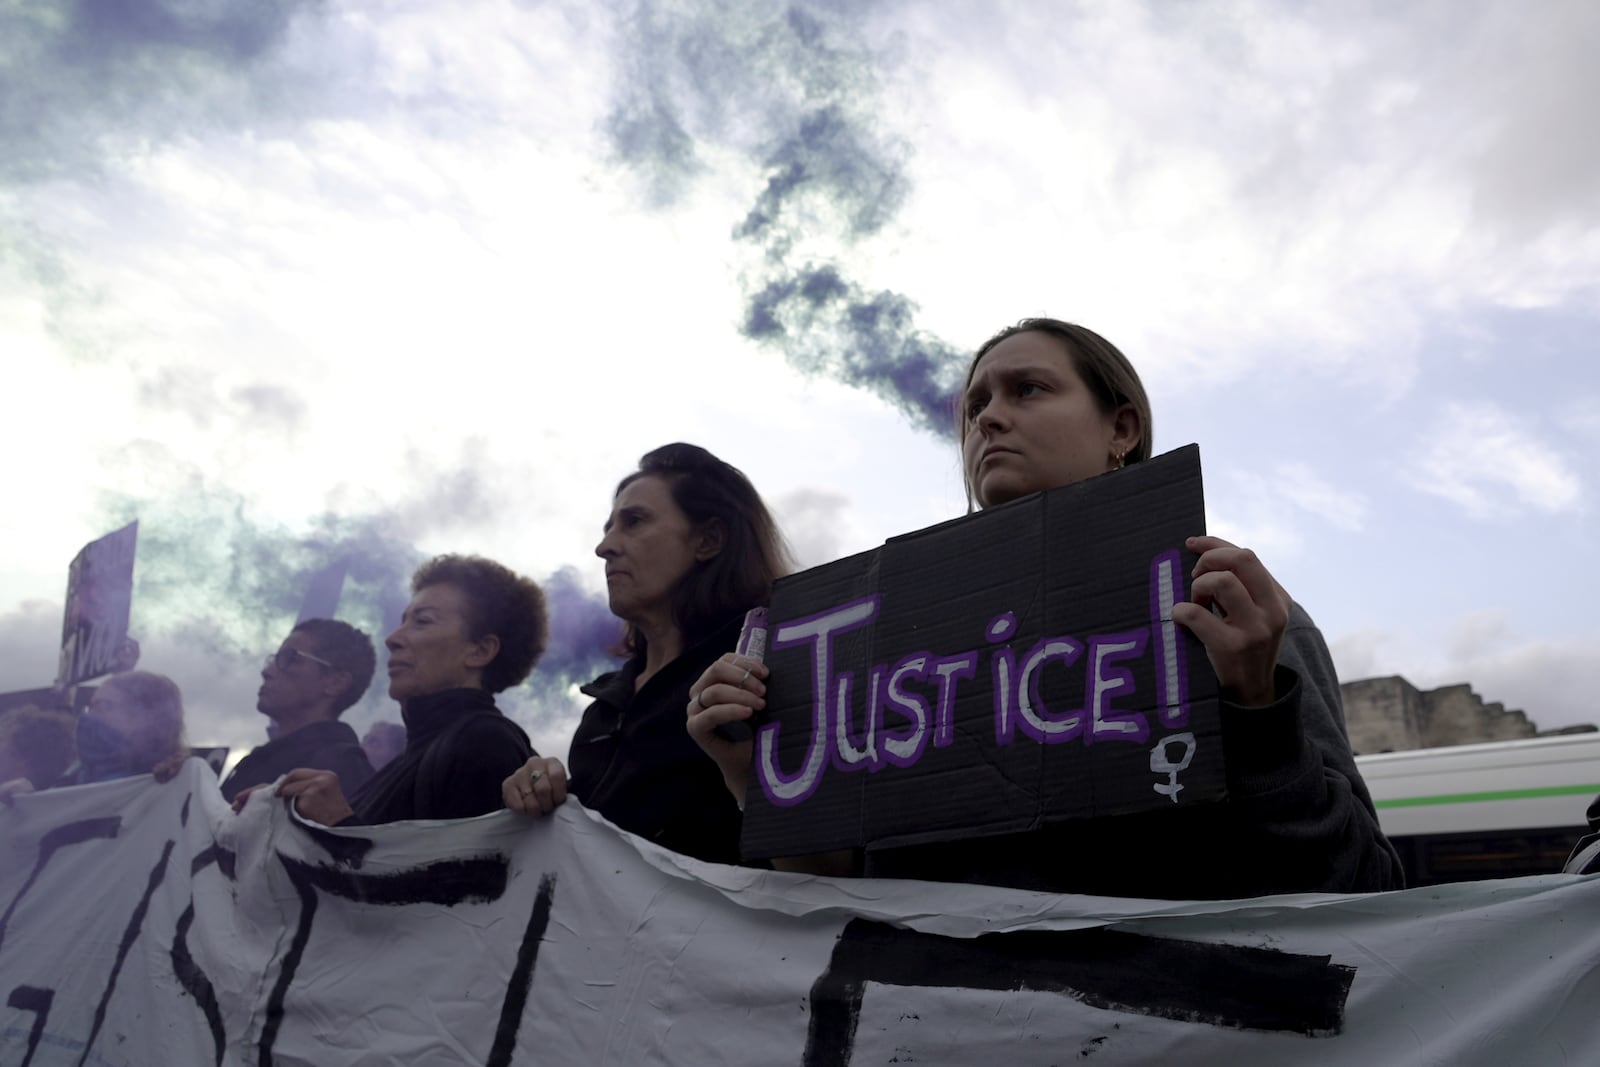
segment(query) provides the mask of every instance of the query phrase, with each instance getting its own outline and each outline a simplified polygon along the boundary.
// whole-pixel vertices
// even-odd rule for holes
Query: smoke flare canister
[[[767,643],[768,625],[768,610],[764,607],[751,608],[746,614],[741,633],[735,649],[737,655],[747,656],[764,661]]]
[[[764,661],[768,632],[768,610],[764,607],[755,607],[746,613],[742,630],[734,651],[738,655],[745,656]],[[738,721],[718,725],[714,731],[725,740],[736,742],[750,741],[753,737],[753,731],[748,721]]]

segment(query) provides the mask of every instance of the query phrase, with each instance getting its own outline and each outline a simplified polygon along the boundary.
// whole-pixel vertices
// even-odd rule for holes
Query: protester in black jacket
[[[1192,602],[1175,604],[1170,617],[1200,640],[1219,680],[1228,799],[1178,813],[1081,820],[1022,834],[872,850],[857,858],[857,868],[870,875],[995,884],[1048,891],[1174,899],[1240,897],[1306,891],[1378,891],[1403,887],[1400,858],[1384,836],[1349,747],[1335,672],[1321,634],[1253,553],[1215,537],[1197,536],[1187,542],[1200,561],[1190,578]],[[998,333],[979,350],[969,368],[958,416],[969,505],[984,508],[1114,471],[1151,456],[1151,410],[1143,386],[1127,357],[1092,330],[1051,319],[1031,319]],[[719,763],[734,795],[745,796],[751,772],[751,744],[723,739],[716,727],[745,719],[764,706],[765,665],[730,655],[713,664],[690,690],[688,730]]]
[[[743,473],[695,445],[671,444],[648,453],[618,487],[597,553],[604,561],[611,611],[627,624],[620,650],[629,658],[620,670],[603,675],[583,690],[592,698],[570,746],[571,793],[623,829],[675,851],[712,862],[737,862],[740,813],[716,766],[684,732],[684,710],[689,687],[710,662],[736,645],[744,612],[769,600],[773,581],[790,568],[788,554],[768,509]],[[549,811],[566,796],[566,769],[555,759],[534,759],[504,782],[504,800],[511,810],[533,814]]]
[[[1565,873],[1574,874],[1587,874],[1600,873],[1600,796],[1597,796],[1587,810],[1587,819],[1590,832],[1582,837],[1577,843],[1563,868]]]
[[[297,624],[276,652],[266,659],[257,696],[257,710],[268,717],[272,725],[272,739],[248,753],[221,784],[222,795],[230,802],[244,789],[269,783],[299,767],[335,772],[346,795],[355,792],[374,772],[351,726],[339,720],[342,713],[357,702],[369,687],[376,666],[372,640],[363,632],[343,622],[330,619],[308,619]]]
[[[460,818],[487,813],[500,807],[500,782],[533,754],[525,733],[496,709],[492,695],[524,681],[545,648],[548,628],[543,595],[536,583],[482,557],[445,555],[424,564],[412,578],[413,595],[399,627],[387,637],[389,694],[400,703],[408,735],[406,750],[347,800],[332,772],[308,769],[293,770],[278,787],[276,795],[296,798],[297,811],[306,818],[327,825],[371,824],[404,820]],[[237,811],[247,792],[234,802]]]

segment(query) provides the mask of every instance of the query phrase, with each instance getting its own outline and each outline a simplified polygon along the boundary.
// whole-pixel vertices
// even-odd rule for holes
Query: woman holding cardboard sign
[[[868,849],[863,866],[868,875],[986,883],[1052,891],[1175,899],[1240,897],[1302,891],[1379,891],[1402,886],[1398,856],[1380,832],[1371,800],[1350,752],[1335,673],[1322,636],[1253,552],[1214,537],[1191,537],[1186,545],[1199,559],[1191,575],[1190,602],[1175,605],[1170,616],[1203,644],[1219,682],[1228,800],[1166,812],[1077,821],[1030,832],[922,846]],[[1110,472],[1150,457],[1152,416],[1144,388],[1127,358],[1098,333],[1054,319],[1029,319],[996,334],[975,354],[962,392],[959,423],[969,507],[985,508]],[[688,732],[720,765],[730,792],[742,799],[751,780],[751,744],[723,739],[715,727],[747,718],[764,707],[766,667],[750,659],[725,655],[690,689]]]
[[[610,608],[627,626],[620,646],[628,660],[582,689],[594,700],[586,710],[570,746],[571,793],[622,828],[677,852],[716,862],[737,863],[740,814],[715,766],[683,732],[680,715],[689,688],[712,661],[736,645],[745,611],[768,601],[774,579],[791,569],[786,548],[766,505],[743,473],[700,447],[679,443],[655,449],[619,484],[595,554],[604,559]],[[551,811],[568,793],[567,771],[558,760],[534,757],[503,782],[503,799],[510,810],[536,815]]]

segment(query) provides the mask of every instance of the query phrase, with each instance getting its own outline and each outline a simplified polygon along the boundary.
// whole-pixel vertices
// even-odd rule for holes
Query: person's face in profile
[[[391,698],[401,701],[453,688],[480,686],[482,645],[469,637],[466,594],[458,586],[448,583],[435,583],[416,591],[404,612],[400,626],[387,636],[389,691]]]
[[[309,707],[321,699],[333,673],[332,669],[325,665],[311,637],[303,632],[291,632],[274,655],[268,658],[261,672],[262,682],[258,690],[257,710],[273,719],[282,713]]]
[[[705,537],[701,536],[674,501],[668,484],[658,476],[644,475],[627,484],[616,497],[596,554],[604,560],[609,602],[612,613],[625,620],[635,621],[671,612],[673,592],[698,561],[716,554]]]
[[[1108,470],[1115,429],[1115,415],[1103,412],[1078,372],[1064,342],[1048,334],[1030,331],[1013,335],[995,345],[980,361],[963,396],[966,429],[963,444],[964,465],[975,499],[981,507],[995,506],[1028,494],[1070,484]]]

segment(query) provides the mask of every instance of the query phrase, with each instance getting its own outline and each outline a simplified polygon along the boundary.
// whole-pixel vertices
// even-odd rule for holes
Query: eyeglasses
[[[304,659],[333,670],[335,665],[328,661],[301,651],[292,647],[283,647],[276,652],[265,657],[264,666],[274,665],[281,671],[288,672],[299,660]]]

